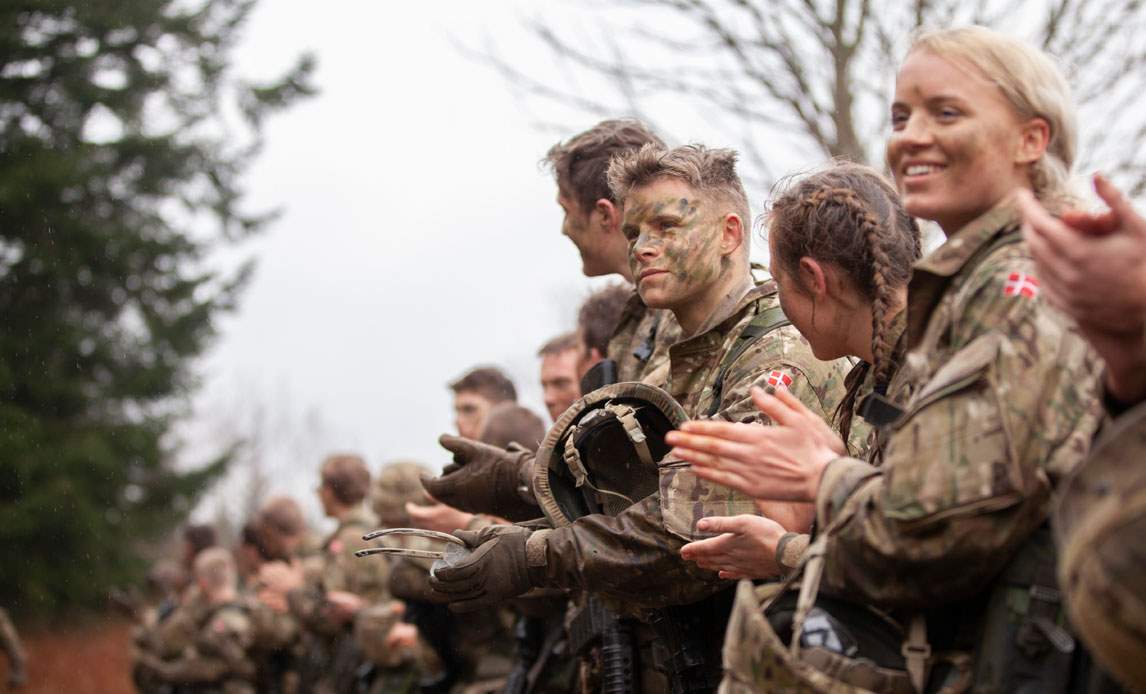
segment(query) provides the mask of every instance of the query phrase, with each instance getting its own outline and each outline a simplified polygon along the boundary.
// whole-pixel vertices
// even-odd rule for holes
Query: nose
[[[916,113],[909,116],[901,129],[894,131],[891,140],[896,142],[901,146],[912,148],[919,148],[928,146],[934,142],[933,133],[929,119],[922,114]]]
[[[647,264],[656,258],[658,254],[658,244],[653,243],[647,234],[641,233],[635,242],[631,251],[633,258],[638,264]]]

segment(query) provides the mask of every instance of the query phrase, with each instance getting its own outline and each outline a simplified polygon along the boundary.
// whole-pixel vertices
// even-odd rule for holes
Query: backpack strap
[[[712,402],[705,416],[710,417],[714,416],[719,409],[724,386],[724,382],[732,366],[747,350],[756,341],[774,330],[791,324],[778,304],[766,309],[754,316],[737,337],[731,349],[727,352],[722,360],[715,380],[712,387]]]

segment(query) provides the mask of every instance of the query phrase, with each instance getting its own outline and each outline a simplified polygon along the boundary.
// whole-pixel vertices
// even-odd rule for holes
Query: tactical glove
[[[541,517],[542,512],[533,500],[528,482],[534,454],[523,448],[504,449],[457,436],[442,435],[438,442],[454,455],[454,461],[443,469],[443,475],[436,479],[422,479],[423,486],[436,499],[450,506],[472,513],[487,513],[517,522]]]
[[[467,612],[497,605],[510,598],[516,597],[526,592],[535,585],[527,557],[527,541],[533,531],[517,526],[491,526],[478,531],[455,531],[455,536],[464,541],[471,551],[464,556],[451,561],[449,557],[437,560],[431,568],[429,584],[434,590],[450,597],[452,611]]]

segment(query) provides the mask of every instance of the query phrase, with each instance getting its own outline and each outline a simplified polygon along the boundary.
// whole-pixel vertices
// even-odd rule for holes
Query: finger
[[[1128,223],[1136,219],[1141,222],[1141,218],[1129,200],[1111,181],[1101,174],[1096,174],[1094,178],[1095,189],[1100,198],[1109,206],[1114,217],[1112,221],[1115,228],[1125,228]]]
[[[811,414],[799,399],[786,388],[775,388],[770,392],[758,387],[753,387],[750,392],[757,408],[776,424],[784,426],[796,426],[802,424],[806,416]]]
[[[698,558],[709,558],[716,555],[724,553],[726,541],[724,535],[688,543],[681,548],[681,556],[692,561]]]
[[[465,455],[471,452],[473,448],[472,443],[467,439],[463,437],[446,434],[442,434],[438,440],[439,444],[444,448],[454,454],[454,463],[460,466],[465,464]]]
[[[744,466],[734,460],[696,450],[684,448],[674,448],[669,452],[671,457],[693,464],[693,471],[702,468],[712,468],[741,473]]]
[[[1107,234],[1117,229],[1118,219],[1110,210],[1098,213],[1082,210],[1064,210],[1060,217],[1064,224],[1081,233],[1092,236],[1101,236]]]
[[[444,477],[436,478],[425,477],[421,478],[421,484],[428,494],[433,497],[449,496],[455,486],[453,481]]]
[[[721,570],[718,574],[719,578],[730,580],[739,580],[747,578],[746,574],[733,570]]]
[[[676,445],[677,438],[688,434],[703,436],[707,436],[745,443],[752,443],[758,430],[758,425],[714,420],[692,420],[682,424],[680,431],[670,431],[666,436],[666,441],[671,445]]]
[[[698,529],[705,532],[743,534],[746,529],[746,524],[743,516],[733,516],[729,517],[719,516],[713,516],[700,519],[697,524]]]
[[[1049,251],[1057,256],[1070,256],[1070,250],[1073,244],[1077,242],[1079,234],[1059,220],[1054,217],[1025,190],[1016,197],[1023,216],[1024,223],[1031,233],[1040,237],[1044,240]]]
[[[738,458],[750,453],[752,448],[742,443],[715,436],[699,435],[682,432],[676,432],[678,436],[674,436],[672,442],[678,448],[685,448],[715,455]]]

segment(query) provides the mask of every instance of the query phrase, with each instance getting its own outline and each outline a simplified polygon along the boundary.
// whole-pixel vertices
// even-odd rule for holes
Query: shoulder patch
[[[771,386],[776,387],[782,387],[787,388],[792,384],[793,378],[788,374],[783,371],[777,370],[771,370],[766,377],[766,383]]]
[[[1034,276],[1012,271],[1008,276],[1003,288],[1003,296],[1015,296],[1027,298],[1033,298],[1037,297],[1040,291],[1039,280]]]

